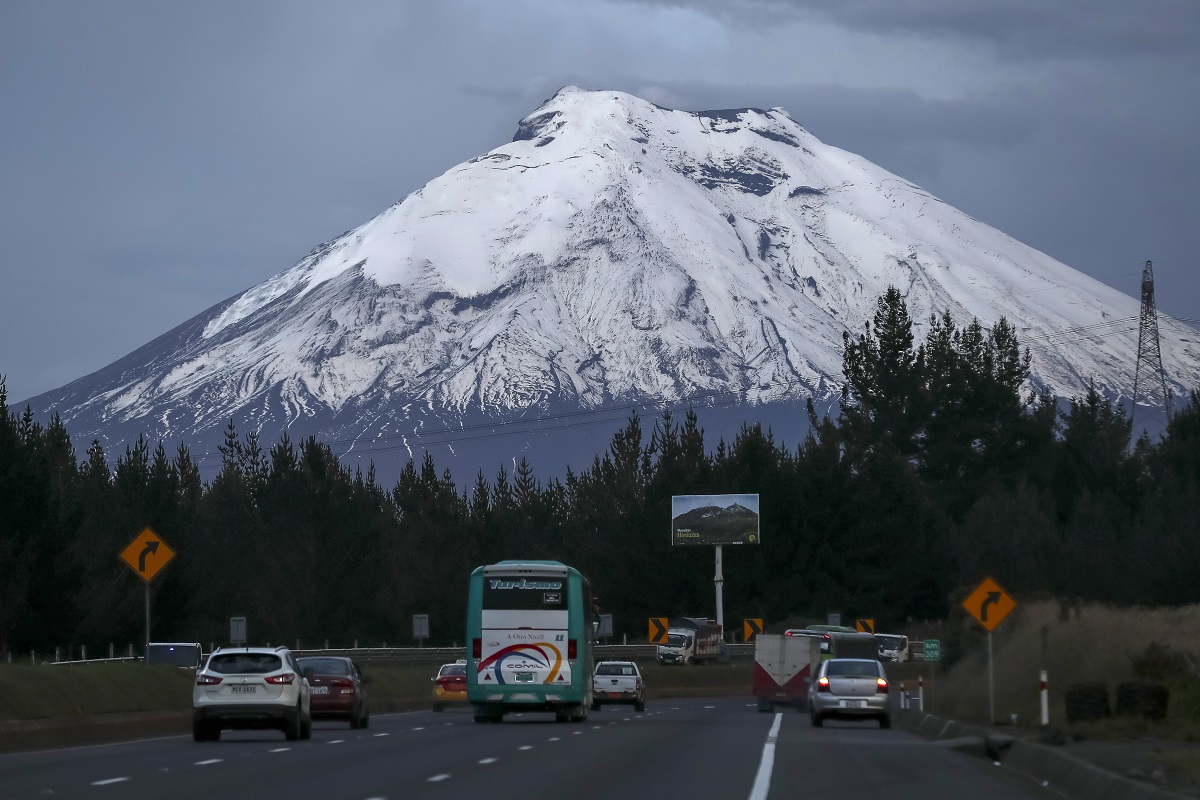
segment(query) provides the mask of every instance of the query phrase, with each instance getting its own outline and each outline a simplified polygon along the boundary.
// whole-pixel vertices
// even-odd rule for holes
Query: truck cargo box
[[[753,692],[756,697],[759,712],[769,712],[777,705],[789,705],[804,713],[808,710],[808,686],[818,668],[821,658],[820,642],[812,637],[788,637],[776,634],[761,634],[756,637],[755,662],[753,677]]]

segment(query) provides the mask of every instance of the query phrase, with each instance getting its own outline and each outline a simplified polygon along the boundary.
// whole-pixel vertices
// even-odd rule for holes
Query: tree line
[[[712,549],[669,546],[672,495],[759,493],[761,544],[724,548],[724,618],[763,617],[769,625],[838,612],[900,630],[908,620],[944,619],[986,574],[1017,596],[1044,593],[1123,604],[1182,604],[1200,601],[1200,393],[1193,391],[1158,442],[1143,436],[1130,448],[1131,422],[1091,385],[1060,408],[1056,396],[1024,392],[1032,360],[1005,319],[987,330],[976,320],[960,328],[948,314],[932,319],[921,343],[901,294],[891,287],[860,334],[844,336],[844,387],[837,417],[819,417],[808,401],[809,434],[793,448],[756,425],[709,447],[696,409],[648,421],[633,415],[588,469],[542,483],[528,462],[460,485],[428,455],[408,463],[390,489],[381,486],[373,469],[344,469],[329,447],[314,438],[265,446],[254,432],[239,434],[232,420],[226,430],[219,474],[205,483],[185,444],[172,454],[140,438],[112,463],[96,440],[80,460],[59,417],[40,424],[29,409],[13,414],[0,376],[0,655],[86,646],[90,652],[144,640],[145,584],[116,555],[146,526],[158,532],[178,554],[150,583],[153,640],[225,642],[229,617],[245,615],[252,641],[317,646],[412,645],[412,614],[430,614],[430,644],[463,643],[467,578],[473,567],[507,558],[562,560],[589,575],[600,611],[613,614],[615,636],[645,641],[648,616],[714,615]]]

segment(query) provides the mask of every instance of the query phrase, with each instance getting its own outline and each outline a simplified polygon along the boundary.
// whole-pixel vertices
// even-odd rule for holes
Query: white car
[[[592,710],[598,710],[602,704],[633,704],[636,712],[643,712],[645,708],[645,687],[641,672],[636,663],[632,661],[602,661],[597,663],[593,678],[593,691]]]
[[[193,690],[193,741],[218,741],[223,729],[279,729],[290,740],[311,738],[311,688],[291,651],[287,647],[238,647],[215,649],[197,675]]]
[[[822,662],[809,689],[809,707],[813,727],[821,727],[826,718],[856,719],[876,718],[881,728],[889,728],[891,724],[889,683],[883,665],[876,659],[835,658]]]

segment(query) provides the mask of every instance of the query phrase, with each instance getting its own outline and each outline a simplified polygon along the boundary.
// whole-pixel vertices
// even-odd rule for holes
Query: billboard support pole
[[[715,545],[715,574],[714,581],[716,593],[716,621],[722,632],[722,641],[724,641],[723,598],[722,548],[722,544]]]

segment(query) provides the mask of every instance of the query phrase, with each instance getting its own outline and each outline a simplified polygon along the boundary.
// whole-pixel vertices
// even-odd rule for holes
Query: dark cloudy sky
[[[12,405],[102,367],[217,303],[287,268],[316,245],[366,221],[449,167],[510,141],[517,122],[564,84],[626,91],[674,108],[782,107],[824,142],[858,153],[1033,247],[1136,297],[1145,260],[1154,260],[1159,311],[1195,321],[1200,312],[1200,3],[1195,0],[970,0],[696,0],[689,2],[398,0],[209,0],[205,2],[0,0],[0,366]]]

